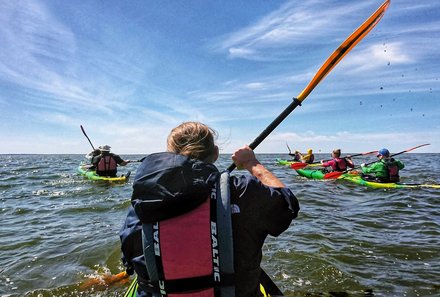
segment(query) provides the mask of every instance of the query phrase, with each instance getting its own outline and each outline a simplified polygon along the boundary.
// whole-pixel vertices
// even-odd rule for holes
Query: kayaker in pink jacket
[[[354,168],[354,164],[350,157],[341,158],[341,150],[339,149],[334,149],[332,153],[332,158],[334,159],[327,161],[321,160],[321,162],[322,166],[327,167],[331,167],[333,171],[337,171],[341,172],[347,170],[347,167]]]

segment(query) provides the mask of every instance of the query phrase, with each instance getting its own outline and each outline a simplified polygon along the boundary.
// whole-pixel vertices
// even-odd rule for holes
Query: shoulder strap
[[[219,180],[218,195],[216,204],[218,236],[219,236],[219,252],[221,259],[221,267],[220,267],[222,274],[229,275],[234,274],[234,266],[233,243],[231,212],[230,193],[230,175],[229,171],[221,173]],[[231,296],[235,296],[235,287],[233,286],[222,287],[221,294],[222,297]]]
[[[197,277],[176,279],[170,280],[166,280],[162,264],[160,260],[161,252],[161,247],[159,235],[161,222],[142,225],[142,234],[143,248],[146,265],[150,280],[141,287],[157,292],[163,296],[171,293],[175,293],[198,290],[202,288],[210,287],[214,288],[215,296],[222,297],[232,297],[235,295],[234,276],[234,265],[231,212],[229,184],[229,173],[225,172],[217,175],[215,184],[212,189],[209,201],[205,201],[210,205],[209,209],[212,256],[213,274]]]

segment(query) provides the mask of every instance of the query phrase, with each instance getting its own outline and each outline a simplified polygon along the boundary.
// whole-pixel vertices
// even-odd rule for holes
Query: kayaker
[[[362,172],[361,176],[364,180],[385,183],[400,182],[399,171],[404,168],[404,164],[399,160],[390,157],[390,153],[388,149],[384,148],[378,152],[377,156],[380,160],[367,167],[364,163],[361,166]]]
[[[129,160],[125,161],[118,155],[110,152],[111,148],[109,145],[104,145],[99,147],[100,154],[92,157],[91,161],[96,171],[99,176],[104,176],[115,177],[117,174],[117,167],[118,165],[122,166],[126,166],[131,161]]]
[[[300,153],[299,152],[301,162],[305,163],[310,164],[314,162],[314,155],[312,149],[308,149],[307,152],[308,153],[304,155]]]
[[[84,166],[89,170],[94,170],[96,169],[94,165],[93,164],[93,158],[99,156],[101,153],[100,149],[98,148],[96,149],[95,149],[91,152],[85,155],[85,157],[90,163],[90,165]]]
[[[148,155],[139,167],[133,183],[132,206],[120,233],[124,264],[129,274],[136,272],[139,284],[138,297],[157,295],[159,284],[166,289],[171,281],[156,279],[160,267],[170,266],[176,259],[168,262],[166,257],[173,257],[186,262],[187,258],[201,258],[208,251],[210,261],[200,266],[193,263],[183,266],[167,268],[188,276],[180,278],[180,284],[185,284],[185,288],[177,285],[176,292],[186,292],[184,296],[191,296],[190,291],[197,293],[208,288],[210,293],[205,296],[212,296],[212,287],[221,290],[232,288],[232,292],[236,297],[249,296],[260,296],[259,280],[262,273],[260,266],[262,258],[262,247],[268,235],[277,236],[287,229],[299,210],[299,204],[293,193],[276,177],[258,161],[253,151],[247,145],[237,150],[231,157],[237,167],[247,170],[249,174],[236,176],[220,173],[214,164],[219,155],[219,150],[214,141],[216,132],[204,124],[197,122],[185,122],[172,130],[167,139],[167,152]],[[212,201],[217,201],[217,192],[230,197],[230,215],[223,217],[217,216],[217,223],[213,223],[212,219],[205,221],[201,219],[212,214]],[[227,217],[232,218],[231,238],[224,241],[216,238],[219,226],[224,226],[223,221],[227,222]],[[232,269],[236,272],[231,274],[220,274],[214,263],[225,263],[233,260]],[[192,281],[190,273],[196,273],[202,268],[209,271],[207,278],[210,282]],[[164,228],[182,230],[168,239],[158,236],[164,233]],[[217,247],[228,241],[233,241],[226,253],[219,255],[216,251]],[[209,233],[207,243],[195,243],[206,235],[206,231]],[[176,250],[170,255],[166,256],[166,247]],[[160,249],[161,259],[157,265],[158,254]],[[196,223],[187,223],[193,219],[197,219]],[[142,241],[145,239],[143,252]],[[221,280],[220,284],[214,281]]]
[[[295,150],[293,154],[291,153],[288,154],[292,157],[293,157],[292,161],[299,162],[301,161],[301,155],[299,151]]]
[[[336,171],[341,172],[347,170],[348,167],[353,168],[354,168],[354,162],[350,159],[352,158],[348,157],[341,158],[341,150],[339,149],[334,149],[331,155],[333,159],[328,161],[322,160],[321,161],[322,166],[325,167],[331,167],[332,171]]]

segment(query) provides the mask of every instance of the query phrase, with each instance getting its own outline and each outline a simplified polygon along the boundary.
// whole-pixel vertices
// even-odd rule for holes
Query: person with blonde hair
[[[321,163],[323,167],[331,167],[333,172],[338,171],[336,172],[341,172],[347,170],[349,166],[350,168],[354,168],[354,164],[350,157],[347,157],[341,158],[341,149],[338,148],[333,150],[331,156],[332,156],[332,160],[327,161],[321,160]]]
[[[215,143],[215,138],[217,134],[215,131],[207,126],[197,122],[187,122],[171,130],[171,131],[167,139],[167,151],[190,157],[193,159],[197,159],[209,163],[214,163],[217,159],[219,154],[219,150]]]
[[[167,139],[167,151],[148,155],[139,167],[133,183],[132,206],[120,233],[124,264],[129,275],[136,271],[139,284],[137,296],[157,296],[161,294],[182,293],[189,296],[200,294],[212,297],[214,291],[224,292],[229,296],[260,296],[260,283],[266,274],[260,267],[262,256],[262,247],[268,235],[277,236],[287,229],[299,210],[299,204],[293,193],[275,176],[259,162],[252,150],[246,145],[235,151],[231,157],[237,168],[247,170],[248,174],[233,176],[228,171],[220,172],[214,164],[219,156],[219,149],[215,142],[217,133],[207,125],[197,122],[185,122],[172,129]]]

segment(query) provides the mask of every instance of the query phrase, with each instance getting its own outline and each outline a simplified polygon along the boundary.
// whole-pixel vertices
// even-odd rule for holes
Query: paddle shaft
[[[80,127],[84,135],[87,139],[92,147],[93,150],[95,150],[94,146],[93,145],[85,131],[82,125],[80,125]]]
[[[288,144],[286,142],[287,149],[288,147],[289,155],[291,154],[291,150]]]
[[[314,162],[309,164],[305,163],[295,163],[291,164],[291,168],[295,170],[303,169],[304,168],[308,166],[312,166],[317,165],[322,163],[320,162]],[[344,156],[346,157],[341,157],[341,159],[350,158],[358,156],[372,154],[372,153],[376,153],[379,151],[371,151],[369,152],[361,153],[352,155]],[[322,160],[325,162],[331,161],[331,159],[329,160]]]
[[[372,154],[379,152],[376,150],[374,151],[373,151],[362,153],[355,154],[346,156],[340,157],[342,159],[355,157],[360,156]],[[333,159],[328,159],[330,160],[322,160],[325,162],[331,161]],[[318,164],[321,162],[312,162],[314,163],[310,163],[313,164]]]
[[[423,145],[419,145],[403,151],[399,152],[400,153],[391,154],[390,157],[392,157],[408,152],[424,146],[431,145],[429,144],[421,144]],[[365,166],[368,165],[378,162],[376,161],[371,161],[373,162],[366,163]]]
[[[347,38],[327,59],[309,83],[303,90],[283,112],[248,146],[253,150],[289,115],[296,107],[302,103],[311,92],[320,82],[338,63],[344,56],[368,34],[380,20],[384,14],[390,3],[390,0],[386,0],[370,17]],[[226,169],[230,172],[233,171],[236,167],[235,163],[233,163]]]
[[[294,98],[292,102],[289,105],[273,122],[268,125],[265,129],[249,146],[253,151],[272,131],[298,106],[299,105],[301,105],[301,101],[297,100],[299,99]],[[230,172],[233,171],[236,167],[235,163],[233,163],[226,169]]]

